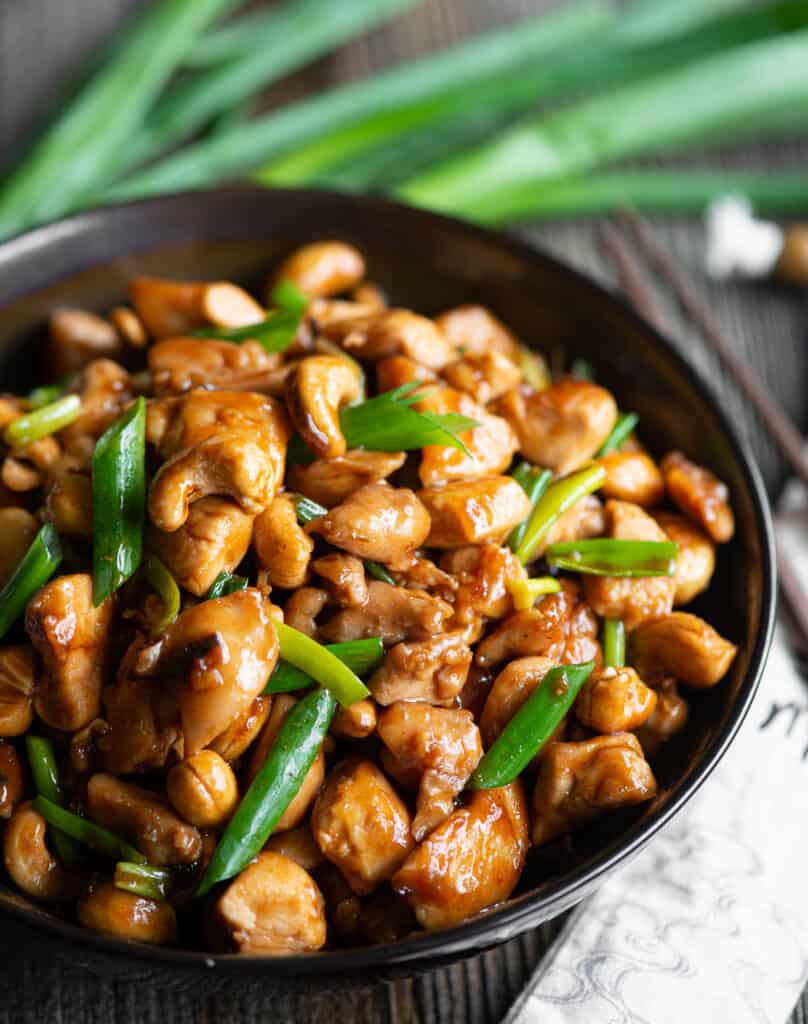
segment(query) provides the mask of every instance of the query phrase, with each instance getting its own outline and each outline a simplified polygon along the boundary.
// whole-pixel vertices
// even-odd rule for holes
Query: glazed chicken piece
[[[39,529],[39,524],[33,515],[25,509],[14,506],[0,509],[0,588],[6,584],[17,568]]]
[[[319,629],[316,619],[329,603],[329,595],[325,590],[309,586],[305,586],[297,589],[291,594],[286,603],[284,610],[284,623],[314,639],[318,637]],[[357,621],[350,624],[346,623],[346,628],[355,627],[361,629],[361,622]]]
[[[406,457],[405,452],[374,452],[355,449],[338,458],[315,461],[307,465],[301,464],[290,466],[287,473],[287,483],[290,488],[298,491],[327,508],[331,508],[343,502],[351,495],[368,484],[381,482],[391,475],[404,464]]]
[[[312,566],[315,573],[325,583],[335,604],[341,607],[355,608],[363,606],[368,598],[368,586],[363,563],[355,557],[335,552],[317,559]]]
[[[671,452],[663,458],[660,466],[668,495],[673,503],[691,520],[703,529],[714,542],[721,543],[729,541],[734,533],[734,518],[729,502],[729,491],[725,484],[709,470],[690,461],[680,452]]]
[[[646,508],[654,507],[662,502],[665,490],[662,475],[653,460],[644,451],[626,452],[618,450],[610,452],[599,460],[606,472],[607,476],[600,490],[602,496],[608,499],[631,502]]]
[[[437,317],[435,322],[457,351],[461,351],[466,355],[480,356],[493,352],[503,355],[516,364],[519,359],[519,342],[509,329],[486,308],[479,305],[468,304],[449,310]]]
[[[22,797],[25,784],[25,775],[19,758],[14,747],[4,740],[0,740],[0,819],[8,820]]]
[[[213,929],[221,938],[225,948],[253,955],[282,955],[317,951],[326,942],[326,923],[323,897],[313,880],[306,871],[289,858],[277,853],[264,851],[235,879],[227,887],[217,899],[213,911]]]
[[[600,617],[622,619],[627,630],[632,630],[647,620],[668,614],[672,610],[677,581],[672,577],[629,578],[586,576],[584,580],[584,590],[588,603]],[[652,518],[637,505],[628,502],[608,501],[605,508],[609,538],[632,540],[667,541],[667,536]]]
[[[324,642],[331,643],[380,636],[387,647],[405,640],[416,641],[428,639],[442,632],[453,611],[451,604],[420,590],[403,588],[372,579],[367,582],[368,598],[361,607],[346,608],[338,612],[319,628],[319,636]]]
[[[604,811],[645,802],[656,794],[656,782],[636,737],[630,733],[616,733],[576,742],[550,744],[546,749],[533,795],[533,819],[532,840],[535,845],[541,845],[592,820]]]
[[[97,359],[87,365],[82,372],[78,388],[81,401],[81,415],[58,434],[65,451],[72,457],[73,469],[89,465],[95,443],[102,434],[126,409],[136,394],[133,382],[127,371],[117,363],[108,359]]]
[[[605,533],[606,525],[605,514],[600,500],[594,495],[586,495],[558,517],[556,521],[549,527],[537,546],[533,555],[534,559],[541,557],[551,544],[569,542],[601,536]]]
[[[652,681],[667,676],[672,676],[686,684],[698,688],[707,688],[716,685],[725,676],[737,653],[737,646],[725,639],[709,624],[695,615],[683,612],[675,612],[644,623],[631,639],[631,660],[639,675]]]
[[[425,507],[431,520],[431,528],[425,546],[448,549],[489,542],[501,544],[513,528],[525,519],[531,510],[530,502],[521,486],[511,477],[498,476],[474,481],[456,481],[442,486],[425,488],[418,492],[418,497]]]
[[[229,727],[212,741],[208,748],[220,755],[226,762],[236,762],[258,737],[271,710],[272,699],[270,695],[259,695],[242,714],[233,721]]]
[[[169,945],[176,942],[177,932],[176,912],[168,902],[150,899],[119,889],[111,882],[101,882],[83,893],[77,905],[77,918],[84,927],[121,939],[157,945]]]
[[[599,734],[604,734],[633,731],[646,722],[653,712],[657,703],[657,694],[643,682],[633,668],[609,666],[594,670],[584,684],[575,702],[574,711],[578,720]]]
[[[90,819],[106,828],[129,839],[153,865],[191,864],[199,859],[202,849],[201,837],[197,829],[183,821],[166,800],[151,792],[107,774],[100,773],[92,776],[87,784],[87,808]]]
[[[196,329],[212,325],[228,328],[242,327],[262,321],[266,316],[265,311],[248,293],[238,286],[229,282],[192,282],[150,277],[139,277],[131,280],[129,286],[129,298],[138,316],[150,334],[156,339],[188,336]]]
[[[543,656],[531,656],[518,658],[509,662],[497,676],[488,694],[479,720],[480,730],[486,749],[490,747],[510,720],[523,705],[539,685],[549,670],[559,663],[554,658]]]
[[[265,845],[264,849],[287,857],[307,872],[312,872],[325,862],[321,851],[314,840],[309,823],[306,822],[294,829],[272,835]]]
[[[360,895],[369,893],[381,883],[390,879],[412,848],[411,821],[407,808],[379,768],[372,761],[352,759],[340,763],[329,773],[316,801],[311,821],[312,834],[326,858],[338,867],[353,890]]]
[[[3,459],[0,471],[0,483],[3,488],[15,495],[14,503],[18,494],[24,494],[46,485],[50,477],[58,468],[62,460],[63,452],[59,442],[52,436],[46,436],[25,445],[10,448]]]
[[[74,472],[69,469],[61,470],[57,467],[49,476],[44,514],[47,521],[53,523],[60,535],[87,538],[92,538],[93,532],[92,477],[85,473]]]
[[[452,387],[469,395],[480,405],[486,405],[520,383],[521,373],[517,365],[507,356],[495,350],[488,350],[481,353],[467,352],[462,359],[450,364],[442,370],[442,375]]]
[[[596,454],[609,435],[617,417],[617,406],[611,394],[603,388],[588,381],[565,377],[545,390],[525,394],[520,388],[509,391],[497,403],[496,411],[509,422],[518,436],[520,452],[533,463],[550,468],[557,475],[565,475],[579,468]]]
[[[674,513],[663,511],[654,513],[654,518],[670,540],[674,541],[678,546],[675,577],[676,587],[673,606],[680,606],[688,603],[709,587],[715,567],[715,546],[708,536],[688,520]]]
[[[482,757],[483,751],[480,733],[469,711],[435,707],[419,702],[394,704],[385,710],[378,719],[377,732],[385,746],[405,773],[416,772],[420,779],[416,814],[412,824],[413,836],[418,843],[453,811],[455,800]]]
[[[115,605],[114,597],[106,598],[97,608],[93,602],[93,578],[85,573],[58,577],[45,585],[29,603],[25,616],[25,627],[31,642],[44,662],[44,673],[39,682],[34,704],[37,715],[54,728],[70,732],[80,729],[100,714],[105,661],[109,644],[109,632]]]
[[[397,643],[388,651],[382,664],[371,676],[368,686],[375,700],[385,706],[400,701],[424,701],[430,703],[451,702],[463,689],[472,659],[472,653],[464,631],[444,633],[426,640]]]
[[[260,380],[273,381],[278,377],[280,357],[277,353],[267,353],[258,341],[248,340],[239,345],[223,340],[180,337],[172,337],[154,344],[148,351],[148,366],[152,376],[153,391],[156,396],[176,395],[203,386],[218,388],[240,388],[240,383],[248,379],[254,383],[254,390],[265,390],[260,387]]]
[[[413,492],[403,488],[393,488],[383,483],[366,485],[324,516],[314,520],[307,526],[307,530],[318,534],[331,544],[361,558],[379,561],[391,566],[408,565],[417,549],[425,540],[430,530],[430,519],[426,510]]]
[[[544,596],[531,609],[513,613],[501,621],[491,633],[481,641],[476,650],[475,661],[481,667],[490,668],[504,661],[527,656],[542,655],[559,662],[568,639],[569,619],[579,600],[579,588],[570,581],[564,581],[561,592]]]
[[[297,521],[294,497],[286,492],[274,498],[271,504],[255,520],[253,543],[260,566],[266,571],[270,584],[283,589],[294,589],[302,586],[308,581],[310,557],[315,544]]]
[[[252,536],[254,517],[242,509],[230,499],[211,496],[202,499],[191,505],[185,522],[177,531],[166,533],[150,525],[147,530],[147,547],[165,564],[181,587],[198,597],[205,595],[221,572],[232,573],[246,555]]]
[[[486,908],[508,898],[519,880],[528,850],[528,811],[521,783],[517,780],[509,786],[473,792],[466,806],[456,810],[411,853],[392,880],[393,888],[407,899],[420,925],[429,930],[441,929],[459,923]]]
[[[635,733],[642,746],[646,759],[650,761],[655,757],[662,745],[682,730],[687,723],[689,712],[687,701],[679,694],[675,679],[668,678],[662,680],[655,688],[657,699],[653,712]]]
[[[475,621],[477,617],[496,619],[504,617],[514,607],[509,587],[514,581],[527,579],[527,572],[508,548],[489,543],[450,550],[441,558],[440,567],[457,579],[458,583],[455,605],[454,621],[465,624]]]
[[[51,315],[49,323],[49,334],[45,355],[46,366],[51,379],[58,380],[81,370],[93,360],[102,359],[118,360],[123,356],[125,348],[122,337],[111,322],[93,313],[81,309],[65,307],[57,310]]]
[[[319,325],[322,332],[327,338],[340,344],[345,350],[361,360],[374,360],[396,354],[401,354],[424,366],[439,369],[451,362],[454,356],[453,346],[432,320],[404,309],[385,309],[353,316],[341,317]]]

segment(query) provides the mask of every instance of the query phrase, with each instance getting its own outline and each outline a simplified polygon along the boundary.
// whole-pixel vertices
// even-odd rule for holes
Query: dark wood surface
[[[72,960],[68,950],[59,960],[49,959],[30,932],[3,924],[0,934],[0,1022],[35,1024],[163,1024],[256,1024],[260,1021],[318,1022],[339,1020],[372,1024],[493,1024],[501,1020],[558,927],[550,924],[479,957],[410,981],[317,996],[269,991],[258,982],[216,987],[146,973],[138,985],[90,975]],[[21,148],[27,136],[58,102],[63,86],[123,16],[138,6],[138,0],[0,0],[0,164]],[[668,247],[685,263],[738,349],[754,366],[804,433],[808,427],[808,294],[766,283],[718,285],[706,281],[702,272],[703,232],[696,222],[663,221],[658,226]],[[270,100],[285,99],[349,79],[442,45],[498,22],[552,5],[548,0],[424,0],[423,5],[390,27],[378,30],[274,90]],[[732,417],[751,442],[772,495],[780,488],[787,470],[755,418],[714,357],[687,326],[663,289],[658,296],[666,315],[669,333],[693,362],[711,377]],[[610,283],[615,280],[597,245],[595,221],[521,227],[517,233]],[[808,158],[808,143],[786,142],[771,147],[748,145],[741,152],[711,153],[705,160],[761,167],[801,167]],[[805,998],[796,1010],[791,1024],[806,1024]]]

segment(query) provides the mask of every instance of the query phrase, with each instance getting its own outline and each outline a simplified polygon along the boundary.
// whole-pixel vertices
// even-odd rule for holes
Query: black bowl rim
[[[251,198],[258,202],[283,201],[284,197],[315,202],[331,201],[352,206],[358,214],[391,211],[442,231],[462,235],[496,246],[524,264],[546,267],[592,293],[645,333],[676,364],[702,398],[711,404],[732,451],[741,468],[752,499],[761,554],[761,627],[725,731],[712,739],[699,764],[674,797],[631,827],[601,853],[569,872],[559,886],[551,882],[538,893],[528,893],[454,927],[438,932],[422,932],[390,944],[283,957],[256,957],[239,954],[217,954],[144,945],[103,935],[26,907],[4,902],[0,912],[74,944],[141,961],[177,967],[220,968],[232,973],[263,971],[274,977],[312,975],[349,978],[359,971],[396,972],[428,968],[472,954],[524,931],[543,918],[539,907],[557,904],[561,910],[574,904],[576,891],[584,897],[620,862],[627,862],[694,797],[729,748],[745,718],[759,685],[773,636],[776,603],[774,537],[766,490],[750,448],[729,420],[710,381],[657,328],[642,317],[620,295],[539,248],[506,234],[441,214],[379,197],[308,189],[275,189],[238,185],[145,198],[88,210],[34,229],[0,244],[0,268],[30,251],[44,248],[57,236],[75,236],[94,229],[120,211],[157,217],[164,210],[216,200]],[[78,271],[72,266],[64,276]]]

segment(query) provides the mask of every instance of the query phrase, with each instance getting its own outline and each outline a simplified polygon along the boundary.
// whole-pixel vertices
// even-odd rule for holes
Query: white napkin
[[[622,871],[573,913],[505,1021],[511,1024],[784,1024],[808,979],[808,687],[792,656],[784,624],[779,622],[767,669],[749,714],[728,753],[691,803]],[[802,583],[808,587],[808,509],[803,488],[788,487],[777,529]]]

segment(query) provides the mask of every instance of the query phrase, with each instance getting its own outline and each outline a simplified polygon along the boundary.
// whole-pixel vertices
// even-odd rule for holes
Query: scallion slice
[[[308,303],[307,297],[289,280],[277,285],[272,294],[272,301],[278,308],[264,320],[244,327],[230,329],[217,327],[201,329],[193,332],[195,337],[204,338],[213,338],[239,344],[249,340],[258,341],[267,352],[281,352],[286,350],[295,339]]]
[[[320,686],[329,690],[342,706],[346,707],[368,696],[369,692],[367,688],[353,671],[333,653],[303,633],[282,623],[273,622],[278,634],[281,658],[308,675]]]
[[[316,502],[302,495],[297,495],[295,502],[295,509],[298,520],[301,524],[307,524],[315,519],[320,518],[328,514],[328,509],[320,505]]]
[[[181,599],[180,591],[175,579],[166,566],[155,556],[155,555],[151,555],[146,559],[145,570],[147,579],[159,596],[163,606],[163,613],[155,628],[155,632],[160,632],[176,619],[180,609]]]
[[[512,596],[514,607],[517,611],[529,610],[540,596],[560,592],[561,586],[560,581],[551,576],[546,576],[523,580],[518,579],[510,581],[506,586]]]
[[[610,434],[597,453],[596,457],[601,457],[614,450],[618,449],[635,429],[639,421],[639,415],[633,413],[620,413],[614,426]]]
[[[249,584],[248,579],[242,576],[233,574],[223,571],[216,578],[203,599],[210,600],[233,594],[246,588]]]
[[[621,667],[625,665],[626,639],[625,627],[623,621],[619,619],[608,618],[603,621],[602,639],[603,659],[605,666]]]
[[[3,439],[8,446],[15,447],[26,445],[60,430],[76,420],[81,414],[81,398],[77,395],[67,395],[11,421],[4,430]]]
[[[582,498],[598,489],[606,479],[606,472],[600,464],[593,464],[551,484],[539,500],[529,518],[522,538],[515,552],[517,558],[524,564],[530,561],[550,526],[566,511]]]
[[[552,472],[548,469],[537,468],[526,462],[521,462],[511,474],[524,489],[530,501],[533,509],[548,487],[552,479]],[[525,520],[513,529],[508,539],[508,544],[512,551],[517,552],[524,537],[530,517],[529,515]]]
[[[545,556],[548,564],[554,568],[594,575],[620,577],[646,577],[671,576],[675,575],[678,546],[673,542],[597,538],[553,544],[549,546]]]
[[[63,808],[40,794],[33,800],[33,808],[51,825],[59,829],[81,843],[108,857],[118,860],[130,861],[139,864],[148,864],[147,859],[139,851],[124,840],[98,825]]]
[[[57,763],[52,743],[46,738],[27,735],[25,739],[29,764],[37,793],[60,806],[64,806],[64,796],[60,783]],[[61,862],[68,868],[76,867],[80,859],[80,851],[74,839],[54,826],[51,826],[51,837],[56,852]]]
[[[358,676],[365,676],[371,673],[381,662],[384,656],[384,648],[380,637],[374,637],[323,646],[325,650],[329,651]],[[312,687],[316,683],[309,674],[281,659],[265,688],[264,694],[295,691]]]
[[[57,532],[52,524],[48,523],[42,526],[12,575],[0,592],[0,640],[4,636],[24,610],[28,602],[39,589],[46,583],[57,569],[63,558],[62,548]]]
[[[129,861],[119,861],[115,867],[113,879],[114,885],[121,890],[152,900],[165,900],[171,891],[173,879],[172,873],[167,869],[145,864],[136,863]]]

